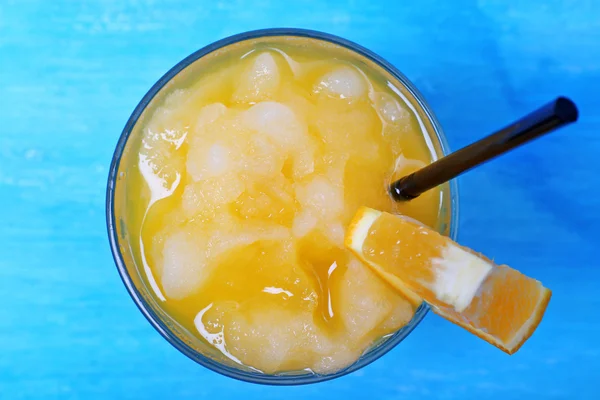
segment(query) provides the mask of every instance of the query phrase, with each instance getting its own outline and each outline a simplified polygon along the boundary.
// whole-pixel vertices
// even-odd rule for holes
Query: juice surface
[[[136,158],[127,171],[128,232],[155,298],[174,321],[221,352],[228,360],[268,373],[305,370],[328,374],[352,364],[376,340],[408,324],[415,311],[412,305],[375,276],[342,245],[346,226],[360,206],[409,215],[436,229],[440,224],[445,189],[434,189],[408,203],[394,203],[386,191],[391,181],[431,162],[435,156],[431,141],[414,108],[394,85],[356,57],[313,46],[274,39],[270,42],[241,44],[210,59],[199,74],[176,76],[177,85],[165,86],[166,96],[148,107],[135,148]]]

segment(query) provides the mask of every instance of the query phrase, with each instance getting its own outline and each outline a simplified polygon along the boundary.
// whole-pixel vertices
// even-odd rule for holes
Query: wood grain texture
[[[596,398],[600,366],[599,283],[598,243],[600,220],[599,158],[600,148],[600,3],[593,0],[529,2],[424,0],[420,2],[373,1],[187,1],[115,0],[88,1],[0,0],[0,338],[0,399],[148,399],[203,398],[322,399],[364,396],[388,399]],[[323,384],[293,388],[275,388],[249,385],[221,377],[194,364],[167,344],[147,323],[127,295],[111,259],[104,224],[104,192],[108,166],[120,131],[137,102],[166,70],[193,51],[219,38],[246,30],[274,26],[293,26],[321,30],[349,38],[382,55],[412,79],[430,102],[455,148],[466,144],[559,95],[568,95],[580,105],[580,122],[461,177],[461,242],[542,280],[555,293],[540,328],[518,354],[509,357],[432,314],[403,344],[374,364],[350,376]]]

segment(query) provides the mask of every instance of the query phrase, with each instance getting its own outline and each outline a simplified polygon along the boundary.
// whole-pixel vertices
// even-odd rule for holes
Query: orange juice
[[[269,38],[238,43],[202,58],[196,68],[179,74],[151,101],[137,125],[138,133],[133,145],[134,158],[121,177],[126,183],[125,220],[135,262],[161,308],[177,325],[209,344],[230,361],[266,373],[306,370],[322,373],[335,372],[355,362],[371,345],[410,322],[415,307],[378,278],[343,246],[345,229],[360,205],[408,215],[442,231],[446,219],[441,210],[448,205],[447,186],[429,191],[409,203],[394,203],[386,188],[397,178],[431,162],[438,154],[423,112],[402,86],[379,67],[347,50],[317,44],[309,39]]]

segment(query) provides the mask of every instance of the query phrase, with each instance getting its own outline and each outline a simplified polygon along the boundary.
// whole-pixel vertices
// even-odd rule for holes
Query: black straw
[[[398,180],[391,185],[390,190],[395,200],[409,200],[417,197],[424,192],[450,180],[469,170],[502,154],[509,151],[518,146],[577,120],[578,112],[576,105],[566,97],[560,97],[501,130],[455,152],[450,154],[419,170]]]

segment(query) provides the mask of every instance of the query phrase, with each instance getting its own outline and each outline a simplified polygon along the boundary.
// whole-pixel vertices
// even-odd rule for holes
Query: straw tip
[[[416,194],[411,194],[407,187],[411,184],[413,176],[412,174],[400,179],[393,183],[389,188],[389,192],[392,198],[396,201],[402,201],[411,200],[419,196]]]
[[[567,122],[573,122],[577,121],[578,117],[578,111],[577,107],[573,101],[566,97],[561,96],[556,99],[555,104],[555,113],[562,121]]]

